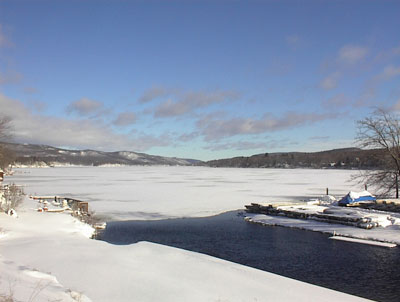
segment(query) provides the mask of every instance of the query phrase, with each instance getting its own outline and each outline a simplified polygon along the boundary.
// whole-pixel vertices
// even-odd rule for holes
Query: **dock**
[[[381,226],[382,221],[378,218],[362,212],[363,211],[368,211],[360,209],[359,211],[353,208],[340,207],[336,206],[329,206],[331,207],[295,203],[288,205],[281,206],[283,205],[270,204],[264,205],[256,203],[252,203],[249,205],[245,205],[247,213],[251,213],[285,217],[297,219],[308,220],[306,219],[322,222],[347,225],[365,229],[371,229],[375,227]],[[385,223],[390,223],[391,219],[389,212],[386,217],[385,214],[379,214],[375,213],[374,216],[385,216]]]
[[[396,244],[392,243],[377,241],[362,239],[348,237],[340,236],[333,236],[328,239],[331,239],[345,241],[358,243],[385,247],[392,248],[397,246]]]
[[[101,221],[93,215],[93,214],[89,209],[89,204],[88,202],[73,198],[49,195],[45,196],[32,196],[32,195],[28,197],[33,200],[37,201],[41,204],[37,211],[40,212],[54,213],[69,212],[75,217],[81,221],[90,225],[95,229],[94,238],[98,237],[101,232],[106,228],[106,223]]]

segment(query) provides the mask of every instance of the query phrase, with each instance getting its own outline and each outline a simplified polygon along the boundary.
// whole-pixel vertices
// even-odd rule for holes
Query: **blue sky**
[[[353,146],[357,120],[367,117],[377,105],[394,111],[400,109],[400,2],[380,0],[312,1],[105,1],[77,0],[31,1],[0,1],[0,114],[12,117],[13,140],[17,142],[46,144],[69,148],[88,148],[108,151],[127,150],[167,156],[195,158],[204,160],[269,152],[294,151],[314,151]]]

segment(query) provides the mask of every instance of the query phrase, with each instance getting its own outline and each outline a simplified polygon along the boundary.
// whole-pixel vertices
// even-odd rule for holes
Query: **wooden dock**
[[[39,212],[58,213],[68,211],[70,211],[73,216],[76,217],[83,222],[89,224],[95,229],[95,233],[93,234],[93,238],[97,238],[102,231],[106,228],[106,223],[102,222],[89,211],[89,203],[78,199],[68,197],[54,196],[29,196],[30,198],[39,202],[44,205],[37,209]],[[49,209],[50,204],[54,207]]]
[[[329,238],[331,239],[345,241],[358,243],[372,245],[385,247],[392,248],[397,246],[396,244],[392,243],[378,241],[372,240],[361,239],[348,237],[340,236],[333,236]]]
[[[334,223],[353,226],[366,229],[370,229],[379,225],[377,223],[372,221],[371,218],[362,216],[360,217],[355,216],[339,215],[334,210],[330,208],[326,209],[322,212],[302,211],[298,208],[291,209],[287,207],[285,208],[280,208],[276,204],[261,205],[256,203],[252,203],[249,205],[245,205],[247,213],[251,213],[262,214],[276,216],[282,216],[290,218],[301,219],[305,220],[308,219],[329,223]],[[293,204],[293,206],[299,206],[299,204]],[[304,207],[308,207],[305,204]]]

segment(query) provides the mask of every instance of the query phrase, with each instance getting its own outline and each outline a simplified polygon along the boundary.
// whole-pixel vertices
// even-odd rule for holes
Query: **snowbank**
[[[392,225],[384,228],[380,227],[371,229],[364,229],[340,224],[326,223],[313,220],[309,220],[297,219],[259,214],[252,214],[248,213],[246,216],[246,220],[256,223],[272,226],[280,226],[301,229],[320,232],[329,234],[362,239],[371,240],[394,243],[400,245],[400,225]]]
[[[19,210],[20,218],[14,219],[6,215],[0,215],[0,224],[7,236],[0,239],[1,250],[0,263],[0,294],[8,294],[8,280],[12,280],[15,297],[23,301],[28,301],[30,296],[37,293],[34,302],[54,301],[92,301],[96,302],[123,301],[278,301],[367,301],[363,299],[301,282],[208,256],[175,248],[145,242],[124,246],[112,245],[102,241],[90,240],[81,232],[81,223],[65,213],[39,213],[30,209],[32,201],[26,199],[25,209]]]

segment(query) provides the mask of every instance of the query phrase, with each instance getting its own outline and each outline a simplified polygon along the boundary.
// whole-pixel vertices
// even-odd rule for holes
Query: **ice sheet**
[[[18,169],[12,178],[7,178],[7,182],[15,182],[25,184],[25,192],[29,194],[68,196],[90,202],[90,207],[100,214],[106,215],[113,220],[146,219],[157,219],[177,217],[190,217],[209,216],[231,210],[242,209],[244,205],[253,202],[267,202],[298,201],[307,197],[319,197],[325,193],[328,186],[331,195],[343,196],[353,189],[358,189],[358,185],[349,182],[349,178],[356,171],[344,170],[284,169],[240,169],[232,168],[137,166],[133,167],[74,167],[37,169]]]

